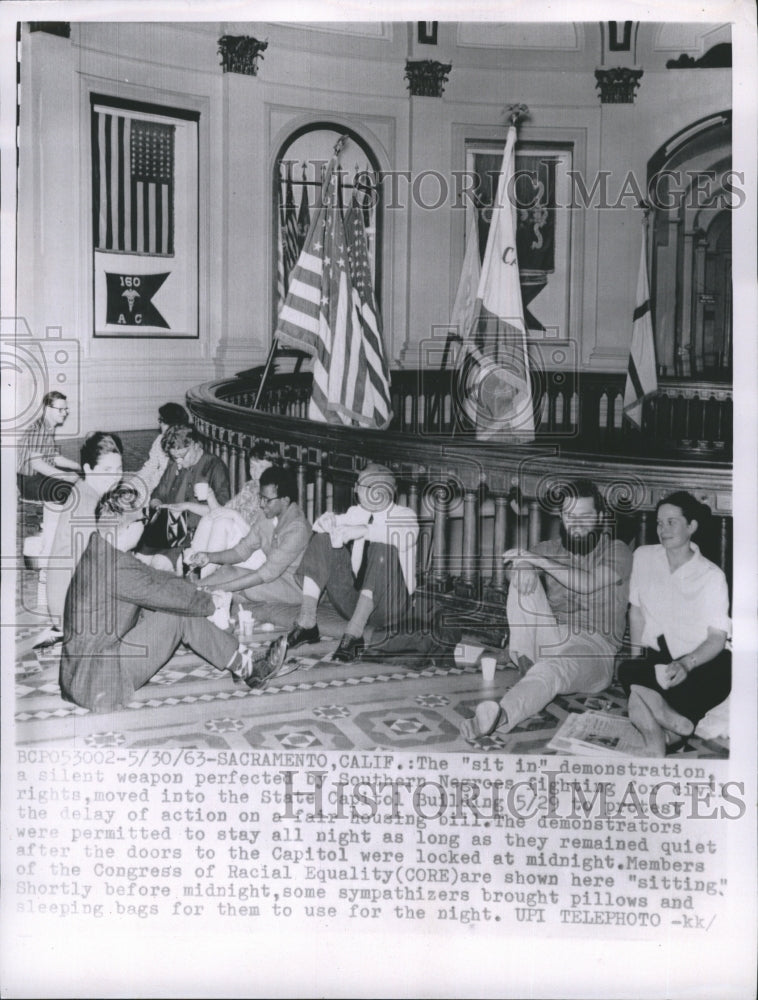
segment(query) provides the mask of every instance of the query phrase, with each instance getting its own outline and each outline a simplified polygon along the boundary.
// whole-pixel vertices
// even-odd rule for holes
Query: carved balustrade
[[[254,443],[264,441],[296,470],[300,502],[311,520],[326,510],[344,510],[351,503],[356,475],[369,460],[389,465],[397,475],[399,500],[417,512],[421,527],[418,561],[419,579],[430,589],[476,599],[496,598],[505,585],[501,553],[513,544],[530,544],[559,531],[555,482],[581,476],[591,478],[603,491],[611,524],[622,539],[639,544],[655,542],[654,508],[657,501],[676,489],[687,489],[710,506],[714,514],[700,548],[731,575],[731,464],[697,452],[698,437],[691,451],[651,457],[621,438],[622,431],[615,420],[624,381],[617,376],[582,376],[581,394],[569,379],[549,383],[540,403],[547,413],[536,444],[516,447],[481,442],[456,423],[450,385],[419,371],[393,374],[393,392],[396,417],[390,429],[379,431],[316,423],[307,420],[307,375],[275,376],[256,411],[253,407],[260,373],[203,385],[188,392],[187,405],[210,449],[228,464],[233,493],[247,480],[247,456]],[[662,423],[671,431],[671,401],[699,399],[674,385]],[[590,434],[585,425],[590,413],[599,417]],[[611,412],[615,419],[602,421]]]

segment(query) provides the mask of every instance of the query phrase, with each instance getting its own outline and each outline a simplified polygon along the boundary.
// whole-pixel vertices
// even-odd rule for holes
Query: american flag
[[[278,194],[276,210],[277,261],[277,313],[281,312],[285,299],[287,287],[285,270],[284,255],[284,217],[280,183],[278,190]]]
[[[345,215],[344,224],[348,242],[347,246],[355,317],[360,324],[363,335],[359,345],[358,360],[360,367],[354,393],[354,408],[370,418],[369,426],[374,425],[381,427],[387,426],[392,416],[389,373],[383,349],[380,315],[374,295],[373,278],[370,267],[363,209],[354,195],[351,205]]]
[[[297,261],[301,247],[298,237],[298,223],[297,212],[294,199],[291,171],[291,164],[287,163],[286,192],[283,208],[282,229],[285,287],[288,287],[292,271]]]
[[[280,314],[276,336],[280,343],[305,351],[314,358],[313,387],[309,410],[309,419],[332,423],[350,424],[355,422],[364,427],[385,428],[391,419],[389,378],[382,345],[378,313],[374,299],[365,237],[360,210],[352,205],[344,222],[333,184],[332,197],[317,209],[304,247],[293,273],[285,304]]]
[[[110,111],[92,109],[93,200],[94,250],[166,256],[174,254],[174,164],[175,126],[136,118]]]
[[[310,226],[310,207],[306,179],[307,176],[305,167],[303,167],[302,176],[302,192],[300,205],[298,215],[298,251],[302,249]]]
[[[474,305],[472,325],[460,356],[461,378],[464,409],[475,423],[477,439],[503,442],[525,443],[534,439],[534,415],[516,245],[515,209],[507,195],[513,188],[516,129],[510,126],[503,156],[503,162]]]

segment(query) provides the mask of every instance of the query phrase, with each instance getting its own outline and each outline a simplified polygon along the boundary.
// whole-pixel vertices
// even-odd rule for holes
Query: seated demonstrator
[[[50,555],[50,563],[47,574],[47,601],[49,613],[54,624],[59,625],[62,618],[66,592],[79,556],[95,528],[95,512],[98,501],[118,484],[122,475],[122,444],[118,435],[97,431],[87,437],[80,452],[84,478],[74,486],[68,501],[58,519]]]
[[[213,596],[168,573],[148,567],[131,554],[143,531],[141,515],[129,508],[132,500],[108,494],[99,501],[96,511],[97,526],[77,566],[67,593],[64,612],[64,636],[60,670],[60,686],[63,697],[95,712],[110,712],[128,704],[134,693],[165,665],[180,643],[184,643],[218,669],[227,670],[253,687],[262,687],[280,668],[286,654],[286,640],[282,637],[256,659],[251,651],[239,645],[234,637],[208,620],[216,606]]]
[[[415,557],[419,523],[414,510],[394,503],[396,484],[392,471],[382,465],[370,464],[358,475],[356,490],[358,502],[343,514],[324,513],[314,524],[314,531],[297,574],[302,582],[302,597],[300,610],[288,637],[290,647],[318,641],[320,637],[316,619],[317,606],[324,589],[339,613],[349,620],[333,659],[343,662],[352,662],[365,648],[363,633],[367,625],[384,627],[391,632],[406,617],[410,598],[415,588]]]
[[[465,721],[460,730],[467,739],[490,734],[496,729],[507,732],[523,720],[537,714],[558,695],[579,692],[596,693],[605,689],[612,681],[614,658],[623,641],[632,556],[627,544],[613,539],[601,524],[602,500],[596,486],[587,480],[578,480],[564,485],[559,539],[540,542],[530,551],[509,550],[503,557],[509,563],[507,613],[510,630],[509,656],[525,675],[499,700],[479,703],[474,718]]]
[[[262,473],[274,464],[271,460],[272,454],[270,448],[258,441],[250,451],[248,468],[250,479],[244,483],[236,495],[222,507],[209,488],[207,502],[210,512],[202,517],[195,530],[191,548],[185,551],[185,565],[200,565],[206,562],[203,556],[196,560],[195,553],[203,553],[211,559],[202,567],[200,576],[204,577],[213,572],[217,565],[213,560],[214,553],[227,551],[236,547],[250,532],[255,526],[261,535],[261,544],[274,533],[274,518],[267,519],[261,506],[259,481]],[[262,557],[253,568],[263,563]]]
[[[203,567],[211,561],[220,567],[203,579],[203,585],[207,588],[242,593],[246,599],[256,602],[281,602],[295,604],[300,601],[300,588],[295,575],[311,534],[310,525],[297,503],[297,484],[292,470],[278,467],[269,467],[262,472],[259,481],[259,502],[265,519],[263,525],[257,520],[242,540],[231,548],[218,552],[196,552],[191,559],[190,565]],[[273,531],[268,530],[273,522]]]
[[[221,459],[205,451],[199,433],[193,427],[186,425],[172,425],[162,437],[162,446],[168,456],[168,463],[158,484],[152,492],[150,506],[153,511],[165,507],[174,516],[183,515],[187,529],[187,535],[173,551],[176,556],[178,549],[190,546],[193,532],[202,516],[209,512],[209,504],[196,498],[196,487],[201,484],[207,485],[219,503],[224,504],[230,499],[228,471]],[[150,523],[140,544],[140,551],[149,555],[156,553],[172,554],[172,549],[163,538],[154,537]]]
[[[731,652],[725,647],[730,630],[728,585],[723,571],[703,556],[692,539],[711,511],[685,491],[677,491],[659,502],[656,511],[659,544],[640,546],[634,553],[630,587],[630,641],[637,658],[625,661],[619,668],[619,680],[629,695],[629,716],[644,738],[644,752],[654,756],[664,756],[667,743],[690,735],[702,717],[727,697],[731,686]]]
[[[55,440],[56,430],[65,423],[69,412],[66,396],[57,391],[50,391],[43,398],[43,413],[23,434],[19,443],[17,459],[17,481],[20,494],[23,500],[48,501],[59,504],[65,500],[72,486],[78,479],[81,468],[78,463],[62,456]]]
[[[152,443],[150,448],[148,457],[140,469],[123,478],[138,491],[138,495],[135,505],[141,506],[147,503],[152,492],[160,481],[168,463],[169,458],[162,445],[163,437],[170,427],[178,425],[190,425],[190,418],[183,406],[174,402],[167,402],[159,407],[157,421],[159,429],[159,433]]]

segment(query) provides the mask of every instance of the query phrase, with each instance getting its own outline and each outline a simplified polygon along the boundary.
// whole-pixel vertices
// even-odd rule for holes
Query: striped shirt
[[[35,470],[31,465],[32,459],[41,458],[46,462],[53,464],[56,457],[60,456],[60,450],[55,443],[54,430],[42,416],[29,427],[22,437],[18,447],[17,462],[17,472],[22,475],[31,476],[35,474]]]

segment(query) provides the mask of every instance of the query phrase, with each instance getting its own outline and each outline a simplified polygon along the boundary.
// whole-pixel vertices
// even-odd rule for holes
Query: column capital
[[[633,104],[644,70],[625,67],[612,67],[595,69],[596,87],[600,89],[600,95],[601,103],[622,104]]]
[[[224,73],[231,72],[247,75],[257,76],[258,68],[258,60],[263,58],[262,53],[268,48],[268,41],[262,41],[250,36],[236,36],[224,35],[218,39],[218,52],[221,57],[221,64]]]
[[[443,97],[444,87],[452,68],[452,64],[446,64],[433,60],[406,60],[405,75],[411,96]]]

